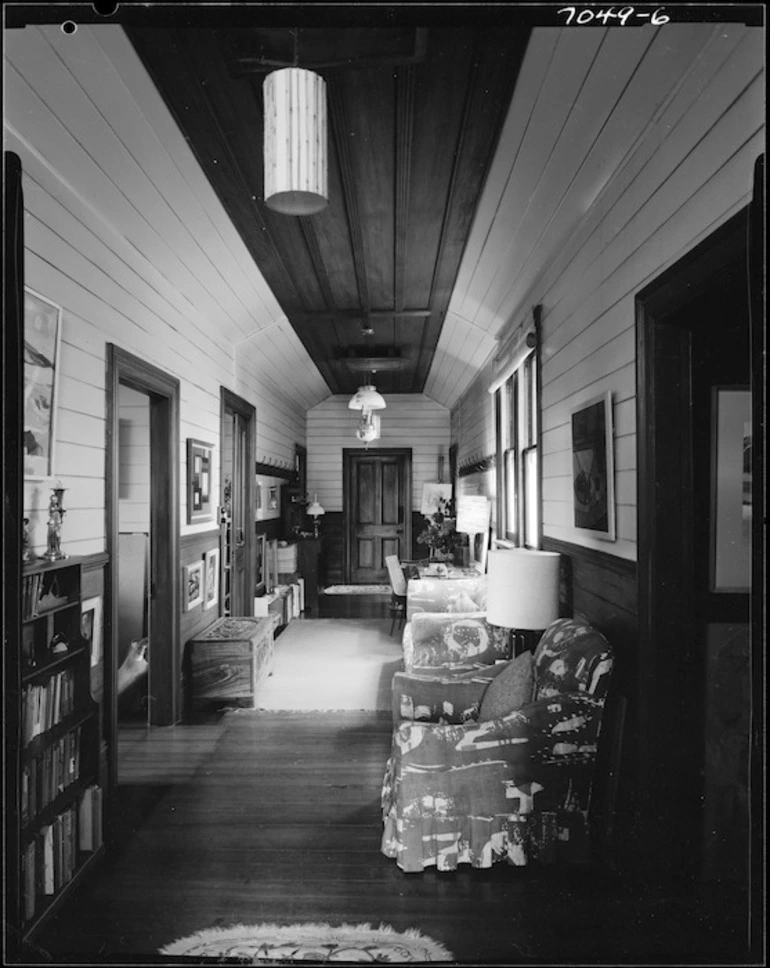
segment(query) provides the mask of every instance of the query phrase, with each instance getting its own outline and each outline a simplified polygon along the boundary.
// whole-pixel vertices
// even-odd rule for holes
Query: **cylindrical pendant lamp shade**
[[[279,213],[291,215],[310,215],[321,211],[328,202],[328,177],[326,87],[324,79],[314,72],[299,68],[286,68],[269,73],[263,84],[264,110],[264,192],[266,205]]]
[[[487,620],[492,624],[512,629],[531,630],[543,630],[559,616],[559,554],[545,551],[500,549],[489,551],[487,585]]]

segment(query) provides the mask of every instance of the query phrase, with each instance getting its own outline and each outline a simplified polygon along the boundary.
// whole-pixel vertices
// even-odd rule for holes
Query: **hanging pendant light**
[[[368,411],[377,410],[386,408],[386,403],[383,397],[372,384],[360,386],[349,402],[349,409]]]
[[[297,67],[297,32],[294,30],[295,48],[295,66],[277,70],[266,76],[263,86],[264,110],[264,190],[265,204],[274,211],[289,215],[311,215],[320,211],[328,204],[328,175],[326,85],[324,79],[314,72]]]

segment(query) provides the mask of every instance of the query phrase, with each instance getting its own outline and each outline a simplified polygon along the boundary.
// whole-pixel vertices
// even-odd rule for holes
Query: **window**
[[[530,352],[496,391],[499,467],[498,537],[503,538],[517,546],[532,548],[539,548],[541,526],[540,511],[539,397],[540,393],[536,352]]]

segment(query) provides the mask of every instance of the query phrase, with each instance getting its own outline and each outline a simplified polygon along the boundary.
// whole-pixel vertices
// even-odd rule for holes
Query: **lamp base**
[[[515,657],[527,651],[534,652],[543,633],[543,630],[524,630],[514,629],[511,631],[512,639],[512,656]]]

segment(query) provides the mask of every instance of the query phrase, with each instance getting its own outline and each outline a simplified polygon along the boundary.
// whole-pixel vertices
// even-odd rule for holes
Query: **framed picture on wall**
[[[183,597],[184,611],[187,612],[199,605],[204,601],[204,561],[200,560],[184,567],[183,570]]]
[[[205,581],[204,608],[208,609],[216,605],[219,599],[219,548],[214,548],[205,553]]]
[[[750,591],[752,566],[751,545],[752,519],[752,424],[751,393],[748,387],[720,387],[712,388],[711,479],[710,586],[712,591],[722,593],[743,593]]]
[[[188,524],[213,520],[213,511],[211,495],[213,460],[213,445],[197,440],[188,437],[187,442],[187,520]]]
[[[28,479],[41,479],[54,476],[55,419],[58,382],[59,351],[61,336],[61,307],[25,286],[24,295],[24,377],[23,444],[24,476]]]
[[[92,598],[82,600],[81,607],[81,617],[80,632],[81,638],[90,650],[90,668],[98,666],[102,658],[101,634],[102,624],[102,599],[100,595]]]
[[[614,481],[614,445],[611,391],[598,396],[571,410],[572,480],[574,525],[576,530],[595,538],[612,541],[616,540]]]

